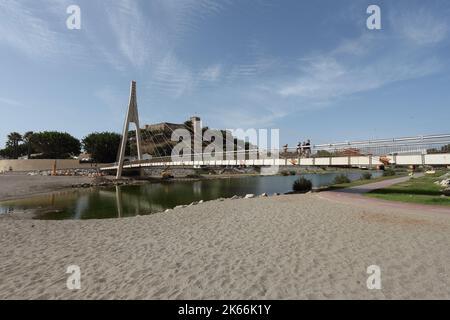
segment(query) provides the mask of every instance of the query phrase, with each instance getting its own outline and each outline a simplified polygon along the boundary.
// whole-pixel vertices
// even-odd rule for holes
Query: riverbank
[[[260,177],[260,174],[252,173],[230,173],[214,174],[192,175],[185,177],[178,176],[171,179],[163,179],[159,177],[125,178],[118,183],[115,180],[112,176],[106,177],[94,178],[86,176],[61,176],[39,175],[29,175],[25,173],[12,173],[0,174],[0,201],[16,200],[23,199],[35,196],[93,187],[109,187],[117,184],[122,185],[153,183],[167,183],[188,182],[205,180],[236,179],[250,177]],[[303,174],[324,174],[338,172],[360,172],[360,170],[347,170],[304,170],[300,172]]]
[[[317,194],[308,194],[252,199],[213,201],[165,213],[121,219],[78,221],[72,220],[60,221],[6,220],[0,221],[1,246],[0,251],[0,299],[289,299],[450,299],[450,254],[448,250],[450,239],[450,216],[414,210],[386,209],[370,206],[362,207],[321,199]],[[71,291],[66,288],[66,270],[69,265],[78,265],[81,269],[81,291]],[[367,290],[367,267],[375,264],[381,267],[382,290]]]
[[[0,201],[13,200],[27,198],[33,196],[56,192],[71,189],[74,184],[89,184],[92,182],[92,178],[83,176],[30,176],[25,173],[9,173],[7,174],[0,174]]]
[[[0,174],[0,201],[4,201],[24,199],[37,196],[63,192],[73,190],[94,187],[105,187],[117,185],[124,185],[152,183],[159,183],[163,182],[170,183],[205,180],[224,179],[248,177],[255,177],[260,175],[256,174],[213,175],[194,177],[179,177],[171,179],[166,179],[150,177],[140,178],[123,178],[120,182],[115,181],[115,177],[111,176],[106,176],[99,178],[95,178],[84,176],[69,176],[29,175],[25,173],[12,173]]]
[[[394,185],[389,186],[385,188],[378,188],[367,193],[366,196],[373,198],[391,201],[395,201],[428,205],[433,205],[450,206],[450,197],[444,195],[443,192],[444,187],[440,186],[436,182],[444,179],[444,175],[448,171],[440,171],[435,174],[422,176],[404,181]]]
[[[324,189],[323,191],[327,190],[328,191],[340,190],[352,188],[380,182],[396,179],[403,177],[407,177],[409,175],[406,173],[401,173],[391,176],[382,176],[377,178],[365,179],[356,180],[348,183],[336,184],[330,186]]]

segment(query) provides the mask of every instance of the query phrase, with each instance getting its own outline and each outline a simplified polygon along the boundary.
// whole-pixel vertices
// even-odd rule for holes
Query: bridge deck
[[[122,168],[127,169],[151,167],[160,167],[199,166],[238,166],[242,165],[249,166],[327,166],[349,166],[374,167],[383,164],[378,156],[351,156],[347,157],[334,157],[312,158],[263,159],[239,160],[213,160],[191,161],[170,161],[154,162],[152,161],[126,164]],[[389,159],[389,164],[402,165],[450,165],[450,154],[426,154],[424,155],[404,155],[388,156],[383,158]],[[104,167],[99,170],[117,170],[117,165],[108,167]]]

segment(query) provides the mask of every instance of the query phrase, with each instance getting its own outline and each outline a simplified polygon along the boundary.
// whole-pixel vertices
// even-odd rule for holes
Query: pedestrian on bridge
[[[305,155],[308,159],[311,155],[311,143],[309,139],[308,139],[305,144],[304,150],[305,154]]]
[[[299,158],[302,154],[302,144],[300,141],[297,145],[297,149],[296,149],[297,151],[298,156],[299,154]]]

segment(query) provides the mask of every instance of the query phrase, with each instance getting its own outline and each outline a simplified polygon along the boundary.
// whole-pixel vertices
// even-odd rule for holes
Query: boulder
[[[235,195],[229,199],[234,200],[240,199],[240,197],[236,195]]]
[[[447,188],[443,190],[443,194],[448,197],[450,197],[450,187]]]
[[[177,206],[173,209],[177,210],[178,209],[182,209],[188,207],[185,205],[179,205],[181,206]]]
[[[248,199],[255,198],[255,195],[253,194],[247,194],[245,197],[245,199]]]
[[[440,186],[445,187],[445,188],[450,186],[450,179],[445,179],[440,182]]]
[[[267,193],[263,193],[262,195],[261,193],[261,197],[268,197],[268,194]]]
[[[440,178],[445,179],[446,179],[450,178],[450,172],[447,173],[440,177]]]

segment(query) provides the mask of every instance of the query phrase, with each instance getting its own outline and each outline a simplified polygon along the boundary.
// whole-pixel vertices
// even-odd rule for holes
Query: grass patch
[[[297,172],[292,170],[293,171],[291,171],[284,170],[280,172],[280,175],[285,176],[293,176],[297,175]]]
[[[406,176],[408,174],[404,173],[406,174],[399,174],[395,176],[382,176],[377,178],[373,178],[369,180],[365,179],[356,180],[349,183],[336,184],[331,186],[326,189],[329,190],[337,190],[342,189],[359,186],[367,184],[374,183],[386,180],[389,180]]]
[[[365,174],[364,172],[361,178],[361,180],[371,180],[372,178],[372,174],[370,172],[366,172]]]
[[[395,170],[391,168],[386,169],[383,173],[383,176],[387,177],[391,176],[395,176],[396,174]]]
[[[439,177],[446,173],[444,171],[440,171],[433,175],[428,175],[418,178],[414,178],[408,181],[394,185],[384,189],[375,190],[365,195],[367,196],[379,199],[405,202],[423,204],[441,205],[450,206],[450,197],[442,197],[442,190],[440,186],[433,183],[439,180]]]
[[[349,178],[345,175],[343,174],[339,174],[341,175],[336,176],[334,180],[334,184],[344,184],[349,183],[351,182]]]

